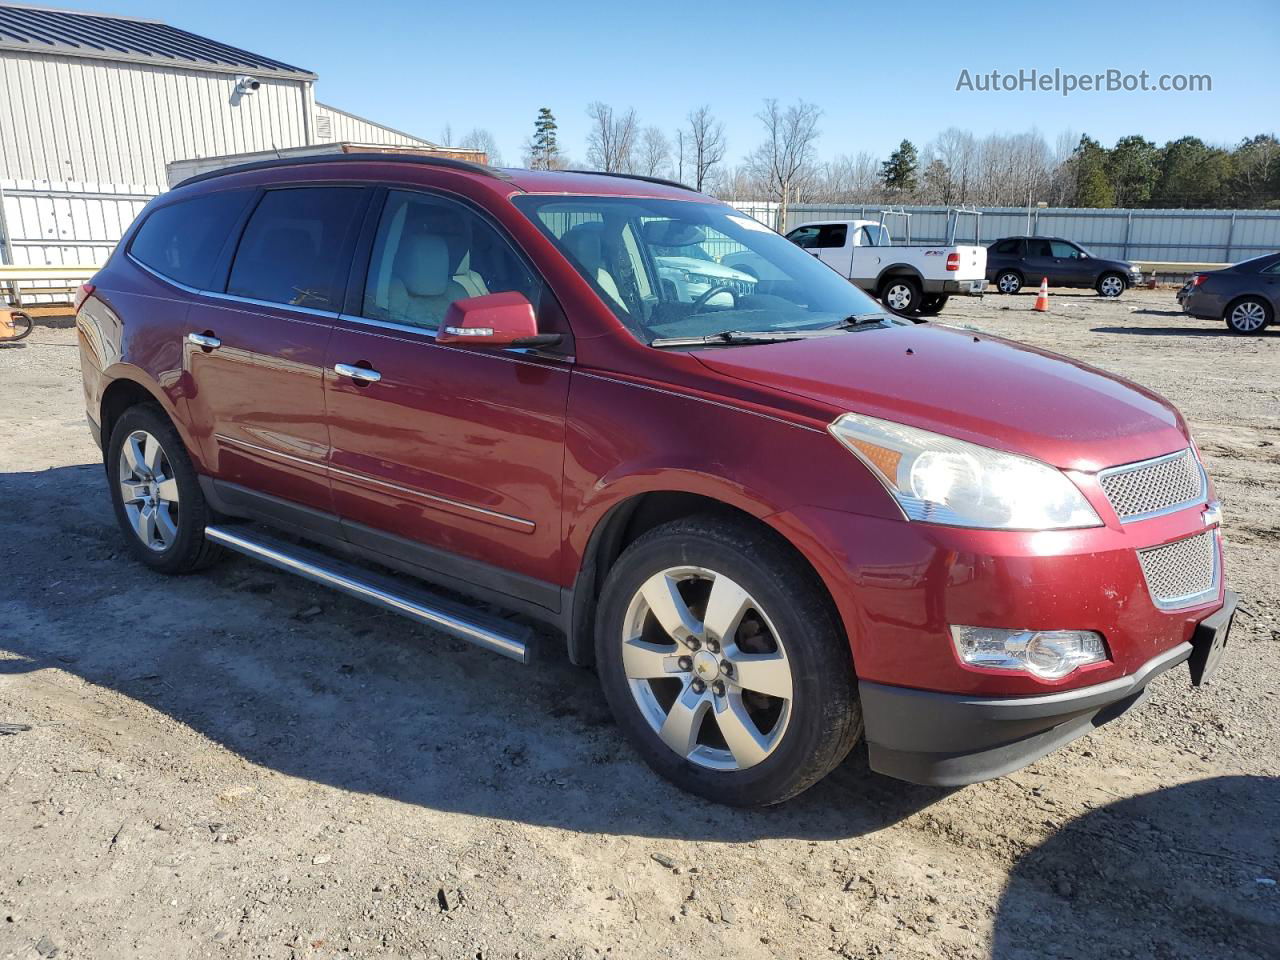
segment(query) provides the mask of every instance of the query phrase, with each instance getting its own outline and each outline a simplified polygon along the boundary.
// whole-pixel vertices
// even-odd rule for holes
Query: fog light
[[[1027,672],[1046,679],[1057,679],[1068,675],[1080,666],[1105,661],[1107,657],[1105,644],[1100,634],[1089,631],[1058,630],[1042,631],[965,626],[951,626],[952,637],[958,654],[964,663],[976,667]]]

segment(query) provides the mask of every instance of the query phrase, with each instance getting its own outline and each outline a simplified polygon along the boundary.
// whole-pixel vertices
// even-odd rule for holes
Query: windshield
[[[847,280],[766,226],[725,205],[651,198],[524,196],[512,200],[556,244],[628,330],[644,342],[713,335],[725,331],[772,334],[839,327],[853,317],[881,314],[881,307]]]

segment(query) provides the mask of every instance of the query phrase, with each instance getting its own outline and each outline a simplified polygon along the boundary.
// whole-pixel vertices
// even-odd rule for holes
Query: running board
[[[463,605],[414,589],[351,564],[250,530],[242,533],[239,527],[207,526],[204,533],[208,540],[287,572],[292,573],[383,608],[403,615],[449,635],[523,663],[528,663],[532,630],[528,627],[470,609]]]

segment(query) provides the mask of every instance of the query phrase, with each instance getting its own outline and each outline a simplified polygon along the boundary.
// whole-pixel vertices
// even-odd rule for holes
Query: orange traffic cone
[[[1049,307],[1047,277],[1041,279],[1042,280],[1037,298],[1033,310],[1040,312],[1049,312]]]

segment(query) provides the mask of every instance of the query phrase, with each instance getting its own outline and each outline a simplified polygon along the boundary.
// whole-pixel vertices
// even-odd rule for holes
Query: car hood
[[[850,411],[894,421],[1045,461],[1061,468],[1092,471],[1176,451],[1189,444],[1185,424],[1175,408],[1158,395],[1135,384],[1073,360],[1005,340],[935,324],[866,329],[829,337],[753,346],[722,347],[693,351],[699,361],[720,374],[810,399],[828,407],[832,417]]]
[[[659,268],[669,268],[702,274],[713,277],[755,283],[756,277],[713,261],[708,261],[690,257],[674,256],[659,256],[654,258]]]

